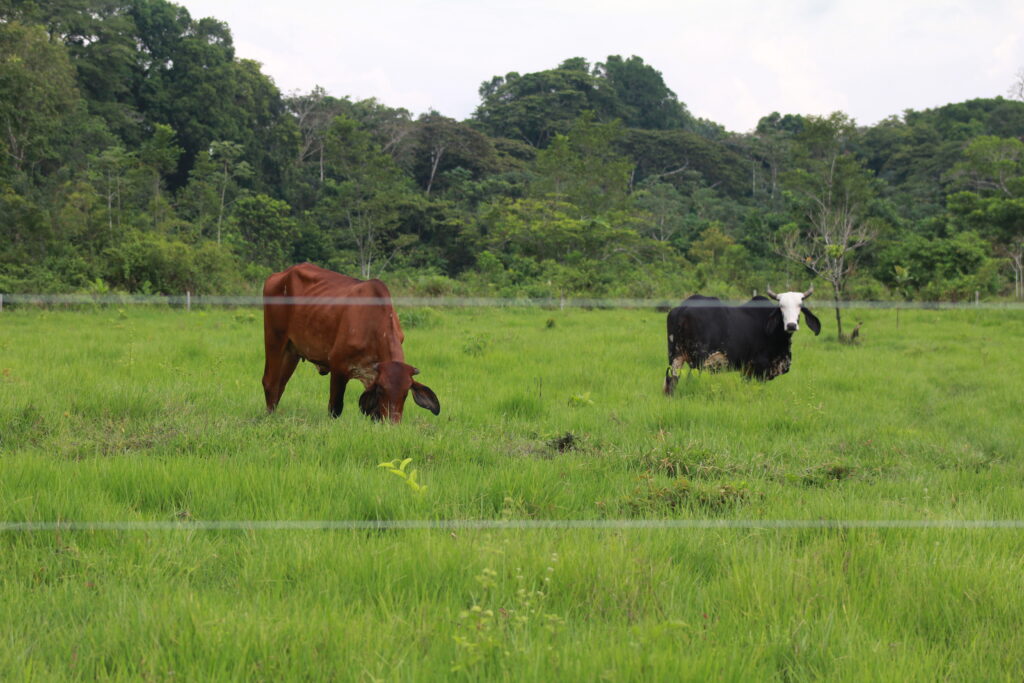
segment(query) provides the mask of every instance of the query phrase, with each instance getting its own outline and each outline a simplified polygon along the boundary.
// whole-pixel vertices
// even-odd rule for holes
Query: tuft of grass
[[[576,449],[578,446],[578,437],[570,431],[563,434],[552,439],[548,442],[549,446],[560,453]]]
[[[810,486],[823,486],[831,483],[843,481],[855,475],[857,469],[849,465],[834,463],[827,463],[821,465],[809,468],[804,471],[801,478],[804,484]]]
[[[498,402],[497,409],[498,414],[517,420],[534,420],[542,416],[545,412],[545,405],[541,399],[530,395],[512,395]]]
[[[641,483],[622,502],[622,508],[632,515],[656,515],[682,510],[710,514],[717,514],[734,509],[741,504],[745,503],[753,496],[744,484],[735,484],[725,483],[714,486],[694,486],[685,478],[676,478],[665,484],[655,483],[654,477],[641,477]]]
[[[428,329],[437,325],[439,317],[438,313],[434,309],[427,307],[416,307],[402,310],[399,316],[400,323],[403,330]]]

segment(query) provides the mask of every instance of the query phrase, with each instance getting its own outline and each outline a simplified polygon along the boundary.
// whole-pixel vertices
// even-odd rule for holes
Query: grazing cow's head
[[[803,306],[803,301],[813,293],[813,285],[805,292],[785,292],[781,294],[776,294],[769,288],[765,289],[769,296],[779,302],[778,308],[773,310],[766,323],[766,328],[769,333],[773,333],[781,326],[787,334],[791,334],[799,329],[799,316],[802,312],[809,328],[817,335],[821,332],[820,322],[817,318],[807,307]]]
[[[394,423],[400,422],[408,393],[411,388],[415,403],[436,415],[440,412],[439,402],[433,391],[428,387],[412,379],[414,375],[418,374],[420,370],[402,362],[388,361],[376,364],[377,377],[373,384],[360,396],[359,403],[361,411],[375,420],[389,420]]]

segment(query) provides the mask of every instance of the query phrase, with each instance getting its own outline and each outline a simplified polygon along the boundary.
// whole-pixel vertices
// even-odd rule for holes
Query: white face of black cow
[[[799,317],[803,304],[804,294],[799,292],[785,292],[777,295],[780,310],[782,318],[783,329],[788,333],[796,332],[799,328]]]

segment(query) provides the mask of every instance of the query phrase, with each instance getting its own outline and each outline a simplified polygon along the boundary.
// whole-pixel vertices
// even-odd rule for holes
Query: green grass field
[[[1024,312],[901,311],[852,311],[847,319],[864,321],[859,346],[837,344],[830,310],[815,309],[826,326],[821,337],[797,333],[792,372],[767,384],[744,382],[736,374],[692,375],[670,400],[660,393],[665,366],[664,314],[647,311],[424,309],[402,311],[407,359],[442,401],[439,418],[409,403],[402,426],[376,425],[358,413],[358,382],[351,383],[341,419],[327,417],[327,379],[301,364],[273,417],[263,413],[261,313],[254,309],[192,311],[130,307],[87,312],[5,311],[0,315],[0,522],[288,520],[1023,520]],[[1024,528],[747,528],[330,530],[120,530],[0,531],[0,680],[613,680],[1020,680],[1024,672]],[[424,488],[417,491],[378,463],[406,458]]]

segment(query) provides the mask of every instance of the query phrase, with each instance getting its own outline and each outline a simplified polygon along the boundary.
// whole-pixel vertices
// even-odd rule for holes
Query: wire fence
[[[594,519],[532,520],[220,520],[196,521],[83,521],[0,522],[0,532],[122,531],[128,532],[175,531],[329,531],[428,530],[452,531],[467,530],[703,530],[726,529],[753,530],[858,530],[903,529],[916,530],[929,529],[952,530],[997,529],[1024,529],[1024,520],[1010,519],[849,520],[829,519],[746,519],[730,520],[708,519],[670,520],[621,519]]]
[[[117,306],[161,306],[186,309],[212,307],[261,307],[267,303],[281,305],[380,305],[389,301],[396,307],[585,309],[634,309],[667,310],[681,303],[681,299],[655,298],[580,298],[558,297],[482,297],[460,296],[397,296],[386,299],[374,297],[323,297],[285,296],[281,297],[194,295],[187,293],[178,295],[79,294],[0,294],[0,313],[5,306],[50,307]],[[947,310],[1024,310],[1024,301],[983,301],[976,298],[972,301],[949,302],[945,301],[900,301],[854,300],[837,302],[841,309]],[[695,306],[739,305],[747,302],[738,300],[698,300],[688,304]],[[825,296],[808,302],[809,307],[834,308],[837,304]],[[765,301],[755,305],[776,306],[775,302]]]

